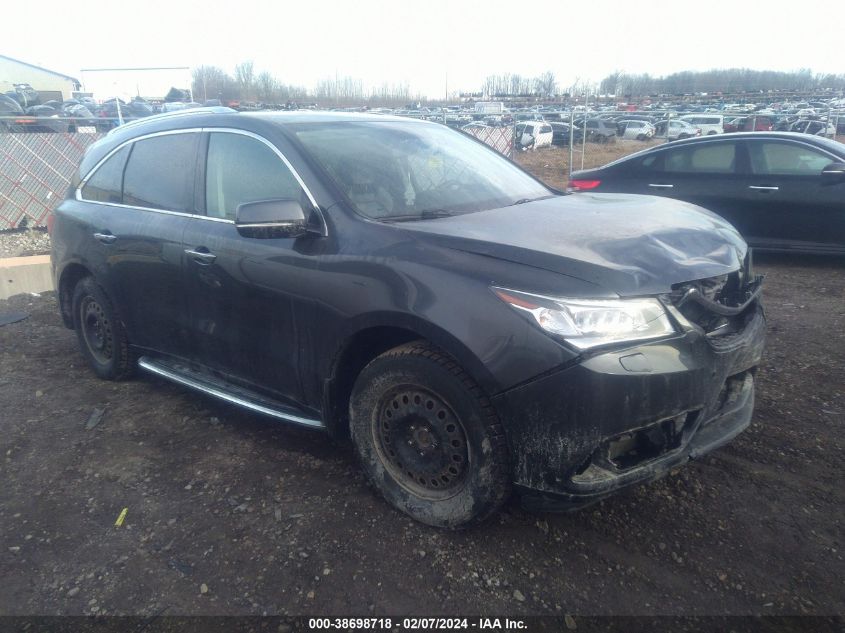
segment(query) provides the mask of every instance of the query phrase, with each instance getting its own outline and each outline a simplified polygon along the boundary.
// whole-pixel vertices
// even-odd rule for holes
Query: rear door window
[[[125,171],[123,190],[123,202],[128,205],[181,212],[190,212],[193,202],[194,168],[197,157],[198,133],[166,134],[134,142]]]
[[[81,196],[83,200],[111,203],[122,203],[122,185],[124,169],[129,151],[128,144],[113,154],[103,163],[99,166],[82,187]]]
[[[733,173],[736,165],[736,142],[711,143],[675,149],[666,153],[664,164],[664,171],[678,173],[717,173],[722,174]]]
[[[835,161],[831,157],[821,152],[802,144],[794,143],[753,141],[748,143],[752,172],[756,175],[820,175],[823,168]]]
[[[281,158],[265,143],[257,139],[237,133],[214,132],[210,134],[206,170],[206,214],[212,217],[234,220],[238,206],[245,203],[271,199],[292,199],[305,203],[304,192],[293,174]]]

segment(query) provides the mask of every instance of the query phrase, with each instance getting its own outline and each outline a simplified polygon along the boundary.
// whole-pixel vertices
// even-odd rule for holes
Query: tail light
[[[569,184],[569,188],[575,191],[580,191],[591,190],[597,188],[601,184],[601,180],[592,180],[572,179]]]
[[[50,212],[46,219],[46,223],[48,234],[52,236],[53,229],[55,221],[55,213]]]

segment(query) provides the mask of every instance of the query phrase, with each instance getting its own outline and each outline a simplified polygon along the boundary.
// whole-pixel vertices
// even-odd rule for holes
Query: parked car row
[[[436,121],[457,128],[473,125],[499,127],[525,124],[531,127],[559,124],[552,131],[552,144],[567,145],[571,136],[574,140],[603,143],[618,139],[646,141],[653,138],[672,140],[742,131],[791,131],[831,137],[838,133],[845,133],[845,111],[831,110],[822,119],[813,107],[775,111],[774,107],[755,110],[740,108],[732,114],[727,111],[706,111],[683,114],[676,110],[609,111],[605,108],[597,112],[579,106],[567,111],[549,105],[532,108],[509,108],[502,106],[492,112],[472,109],[467,106],[440,106],[436,107],[378,108],[331,108],[332,111],[363,112]],[[88,97],[61,102],[53,101],[23,107],[19,102],[23,100],[28,103],[25,89],[21,88],[0,113],[36,117],[39,121],[17,123],[6,120],[3,127],[14,130],[73,131],[79,127],[93,125],[98,130],[109,129],[122,123],[162,112],[225,105],[219,99],[210,99],[203,103],[188,101],[154,102],[138,98],[128,101],[113,98],[98,104]],[[249,111],[303,109],[299,104],[266,104],[258,102],[225,102],[234,109]],[[523,147],[541,147],[548,143],[529,131]],[[55,121],[40,121],[48,118],[69,120],[66,125]],[[316,104],[308,104],[304,109],[318,109]],[[570,125],[575,125],[572,133],[568,134]],[[100,119],[92,124],[87,119]],[[559,125],[566,125],[566,134]]]

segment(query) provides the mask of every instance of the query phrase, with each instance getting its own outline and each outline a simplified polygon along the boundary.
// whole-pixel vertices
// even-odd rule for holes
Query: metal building
[[[42,102],[51,99],[71,99],[72,92],[80,90],[80,82],[75,78],[16,59],[0,54],[0,94],[15,90],[15,84],[29,84],[41,97]]]

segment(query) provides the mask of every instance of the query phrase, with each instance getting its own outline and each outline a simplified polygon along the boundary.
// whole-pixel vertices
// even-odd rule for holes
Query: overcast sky
[[[323,78],[348,75],[362,80],[366,86],[407,81],[413,90],[437,99],[448,90],[477,90],[486,75],[511,72],[532,76],[551,69],[563,88],[580,78],[598,81],[613,70],[661,75],[677,71],[732,67],[781,70],[811,69],[816,72],[845,72],[840,46],[845,4],[836,0],[810,0],[784,5],[715,0],[703,2],[571,2],[536,0],[530,2],[406,0],[277,0],[112,2],[76,0],[61,8],[50,3],[4,2],[0,53],[78,77],[82,68],[111,67],[218,65],[231,72],[238,61],[253,60],[256,71],[269,70],[284,82],[312,87]]]

